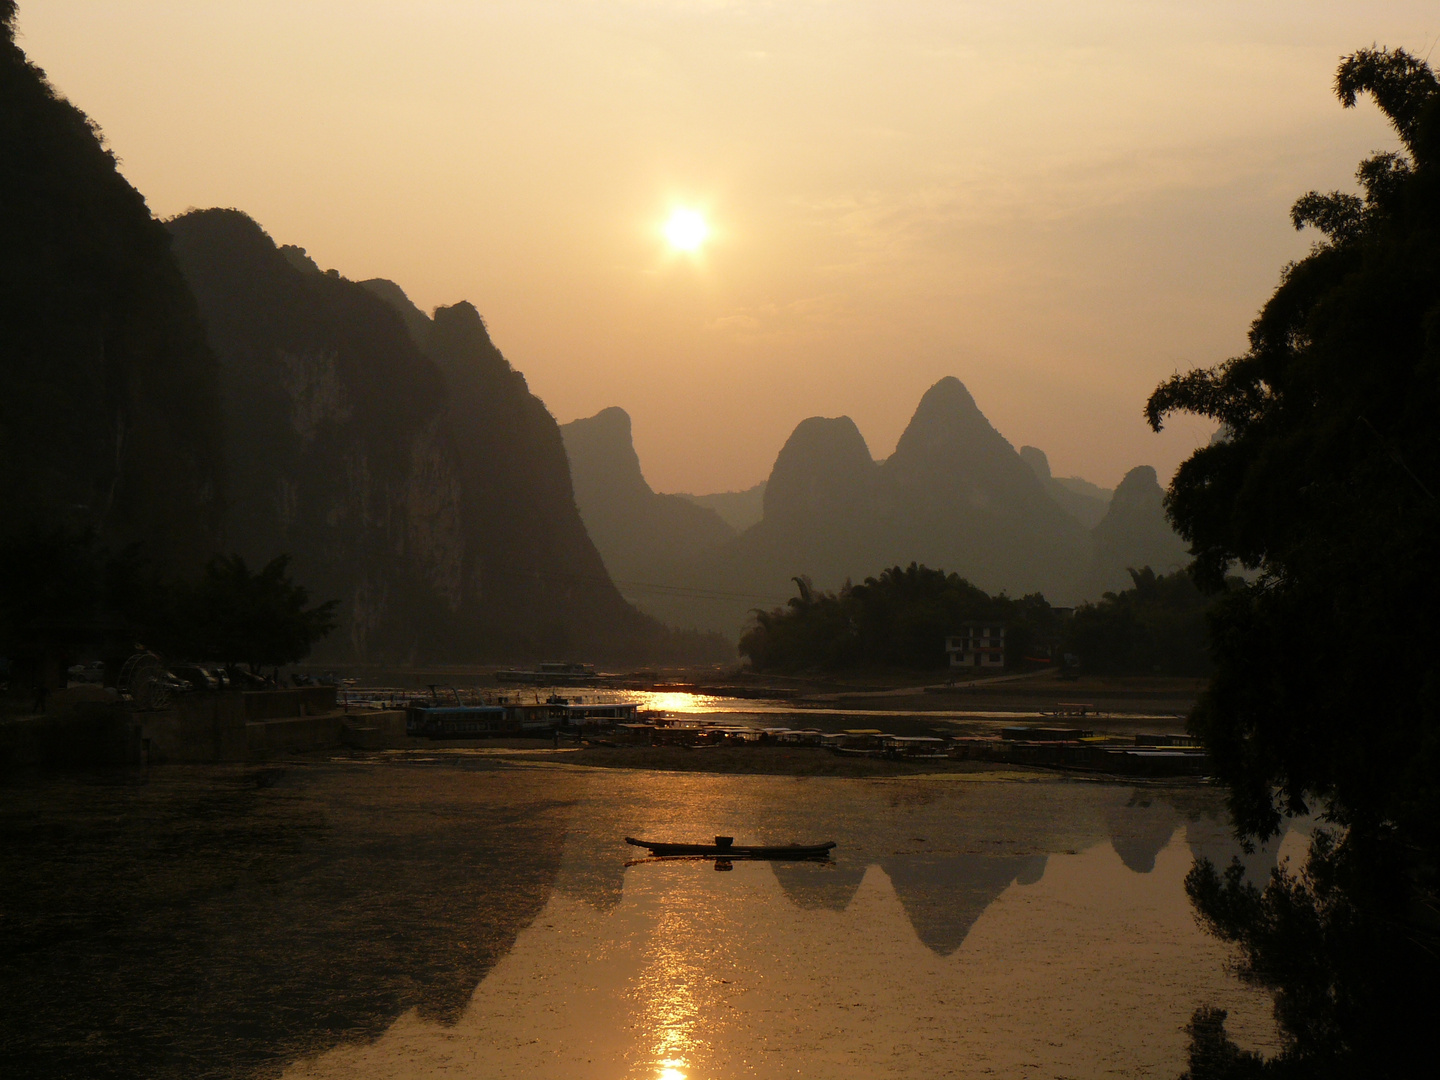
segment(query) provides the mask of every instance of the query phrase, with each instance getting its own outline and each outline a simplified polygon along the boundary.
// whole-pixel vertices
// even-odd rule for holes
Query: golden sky
[[[1395,142],[1372,105],[1342,111],[1330,88],[1340,55],[1375,42],[1427,55],[1440,37],[1440,6],[1432,0],[1192,0],[1188,2],[841,0],[515,0],[23,0],[20,44],[102,128],[125,173],[161,216],[212,205],[244,208],[274,236],[351,278],[391,277],[424,308],[468,297],[482,310],[497,343],[562,422],[618,404],[631,413],[644,472],[657,490],[715,491],[758,483],[795,424],[809,415],[852,415],[878,458],[889,453],[925,387],[956,374],[1007,439],[1047,450],[1054,470],[1112,485],[1134,464],[1154,464],[1164,477],[1210,429],[1181,421],[1156,437],[1140,417],[1148,391],[1172,371],[1233,356],[1283,264],[1307,251],[1312,238],[1289,229],[1287,208],[1306,189],[1351,188],[1358,159]],[[710,233],[693,254],[675,250],[664,227],[677,207],[700,213]]]

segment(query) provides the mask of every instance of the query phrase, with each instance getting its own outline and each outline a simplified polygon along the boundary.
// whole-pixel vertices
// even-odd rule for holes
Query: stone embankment
[[[242,762],[260,760],[276,755],[349,746],[374,749],[406,744],[404,711],[348,711],[338,707],[333,685],[280,690],[183,694],[164,710],[131,711],[110,692],[89,686],[52,694],[46,713],[0,723],[0,769],[23,767],[81,767],[149,764]]]

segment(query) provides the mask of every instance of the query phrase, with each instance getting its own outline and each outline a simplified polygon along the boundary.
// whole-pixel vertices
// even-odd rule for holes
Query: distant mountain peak
[[[652,582],[667,575],[669,566],[729,540],[735,533],[715,512],[679,496],[654,492],[646,481],[633,443],[631,418],[623,408],[613,406],[561,426],[560,430],[569,460],[576,505],[611,574],[616,578]],[[648,595],[645,600],[653,605],[657,598]]]
[[[1093,529],[1103,519],[1112,493],[1078,477],[1053,477],[1046,453],[1038,448],[1029,445],[1020,447],[1019,456],[1032,470],[1052,499],[1087,529]]]
[[[894,458],[903,467],[924,462],[936,464],[942,459],[949,461],[957,456],[968,456],[977,452],[1014,454],[1014,448],[989,422],[966,387],[956,377],[942,378],[925,392],[896,447]]]
[[[621,439],[633,446],[632,421],[627,411],[620,406],[609,406],[591,417],[581,419],[574,422],[578,430],[585,428],[598,432],[603,432],[606,436]]]
[[[979,413],[979,408],[972,395],[961,381],[956,376],[945,376],[932,385],[922,397],[917,409],[917,415],[929,409],[940,409],[952,411],[967,411]]]
[[[830,418],[817,416],[805,419],[797,426],[779,453],[767,482],[764,497],[764,519],[770,522],[810,520],[815,514],[828,515],[856,508],[877,467],[862,434],[849,416]]]
[[[279,251],[294,268],[303,272],[321,276],[324,272],[303,247],[296,245],[279,245]]]
[[[1128,471],[1116,489],[1113,498],[1118,505],[1141,497],[1151,499],[1158,492],[1164,494],[1159,484],[1157,471],[1150,465],[1140,465]]]
[[[415,344],[423,350],[428,348],[432,324],[430,318],[416,305],[412,302],[401,286],[391,280],[380,278],[374,278],[359,282],[361,286],[396,310],[404,321]],[[295,263],[296,259],[288,253],[289,248],[281,248],[282,252]],[[301,258],[305,257],[304,249],[295,249]]]
[[[590,417],[580,418],[561,426],[578,498],[584,503],[591,501],[586,497],[592,491],[597,499],[647,499],[654,493],[645,479],[633,442],[631,418],[623,408],[611,406]],[[590,507],[582,505],[582,514]]]
[[[1020,456],[1042,482],[1048,484],[1053,477],[1046,453],[1035,447],[1026,445],[1021,447],[1019,451]]]
[[[1116,582],[1121,581],[1120,571],[1127,567],[1139,568],[1148,565],[1158,573],[1168,572],[1185,565],[1189,558],[1184,541],[1174,533],[1166,517],[1163,502],[1164,493],[1154,467],[1143,465],[1131,469],[1116,488],[1105,516],[1093,530],[1101,563]]]
[[[452,305],[437,307],[433,314],[433,322],[437,333],[463,340],[468,347],[490,350],[495,348],[488,332],[488,327],[479,311],[468,300],[462,300]]]
[[[957,421],[978,420],[989,425],[973,396],[959,379],[953,376],[946,376],[931,386],[922,397],[911,419],[911,426],[923,427],[952,424]]]

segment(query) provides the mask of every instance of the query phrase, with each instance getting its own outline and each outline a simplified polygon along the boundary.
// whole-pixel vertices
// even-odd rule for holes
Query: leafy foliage
[[[1248,352],[1212,369],[1179,374],[1156,389],[1146,412],[1156,430],[1172,412],[1191,412],[1220,422],[1227,436],[1184,461],[1166,494],[1168,512],[1195,556],[1196,582],[1217,592],[1232,563],[1257,571],[1254,582],[1221,597],[1211,624],[1215,677],[1190,720],[1229,789],[1231,808],[1241,834],[1261,838],[1276,833],[1282,814],[1318,805],[1341,831],[1315,839],[1303,873],[1278,872],[1262,893],[1204,864],[1190,876],[1190,896],[1210,928],[1239,947],[1251,976],[1274,990],[1286,1051],[1262,1066],[1267,1075],[1400,1076],[1428,1045],[1426,1021],[1438,1004],[1440,820],[1440,651],[1434,614],[1440,590],[1434,562],[1440,549],[1440,438],[1440,84],[1427,64],[1403,52],[1367,48],[1341,63],[1335,89],[1346,108],[1368,93],[1390,120],[1404,152],[1376,154],[1357,169],[1362,195],[1308,193],[1296,203],[1291,220],[1323,234],[1309,256],[1285,270],[1277,290],[1251,327]],[[1192,1023],[1192,1076],[1258,1076],[1255,1059],[1227,1051],[1222,1020],[1207,1012]],[[1194,1068],[1193,1051],[1209,1047],[1205,1070]]]
[[[1416,852],[1398,843],[1398,833],[1388,828],[1377,834],[1339,836],[1327,831],[1316,832],[1306,866],[1299,873],[1277,868],[1263,891],[1245,881],[1238,859],[1222,874],[1207,860],[1199,861],[1186,878],[1186,889],[1206,929],[1239,949],[1241,978],[1269,987],[1275,992],[1275,1016],[1287,1042],[1281,1054],[1269,1062],[1239,1051],[1224,1032],[1223,1017],[1202,1009],[1192,1021],[1192,1076],[1403,1076],[1417,1049],[1415,1041],[1433,1015],[1435,987],[1434,912],[1417,912]],[[1432,933],[1416,933],[1418,915]],[[1205,1060],[1201,1069],[1194,1064],[1197,1053]]]
[[[1210,1007],[1203,1007],[1197,1010],[1186,1030],[1190,1038],[1187,1071],[1181,1075],[1181,1080],[1246,1080],[1265,1077],[1268,1072],[1266,1063],[1258,1054],[1242,1050],[1231,1041],[1225,1031],[1226,1010]]]
[[[335,628],[334,613],[337,603],[332,600],[311,608],[308,590],[289,579],[289,556],[280,554],[257,573],[252,573],[239,555],[212,558],[198,584],[182,592],[181,608],[187,649],[195,659],[218,658],[232,668],[243,662],[255,673],[263,666],[278,666],[297,662],[309,655],[312,646]]]
[[[1040,594],[1014,599],[1001,595],[993,598],[958,575],[912,563],[907,567],[892,567],[858,585],[846,585],[838,594],[816,591],[807,578],[796,578],[797,593],[784,608],[754,612],[752,625],[741,638],[739,649],[757,670],[834,669],[873,667],[940,668],[946,664],[945,639],[967,621],[990,621],[1007,625],[1007,655],[1012,661],[1034,653],[1037,643],[1055,640],[1059,619]]]
[[[1410,156],[1377,155],[1359,169],[1365,197],[1309,194],[1296,207],[1295,220],[1327,230],[1311,255],[1290,268],[1250,330],[1250,351],[1215,368],[1177,376],[1157,388],[1146,409],[1154,427],[1177,410],[1195,413],[1223,423],[1229,438],[1197,451],[1180,467],[1167,495],[1168,511],[1195,554],[1197,582],[1214,590],[1234,561],[1259,572],[1256,582],[1224,598],[1216,621],[1216,678],[1194,718],[1230,786],[1240,826],[1263,836],[1274,830],[1281,810],[1302,811],[1314,797],[1328,800],[1341,820],[1352,823],[1435,816],[1436,765],[1436,623],[1427,615],[1440,597],[1433,561],[1440,548],[1440,445],[1434,419],[1440,412],[1440,86],[1427,66],[1403,53],[1367,49],[1343,62],[1336,85],[1346,105],[1369,91],[1390,117]]]
[[[1159,576],[1149,567],[1128,570],[1134,586],[1119,593],[1107,592],[1098,603],[1081,605],[1065,628],[1066,651],[1078,656],[1084,671],[1102,674],[1131,674],[1204,675],[1209,673],[1206,616],[1211,602],[1184,571]]]
[[[0,655],[12,660],[21,684],[37,678],[45,628],[52,628],[80,647],[97,647],[103,639],[120,648],[119,660],[141,645],[156,649],[172,660],[222,660],[232,667],[245,663],[251,671],[300,661],[334,626],[334,600],[311,607],[308,590],[289,579],[289,556],[281,555],[253,574],[239,556],[215,556],[197,579],[188,581],[164,575],[139,544],[111,550],[91,532],[58,531],[6,541],[0,548]]]

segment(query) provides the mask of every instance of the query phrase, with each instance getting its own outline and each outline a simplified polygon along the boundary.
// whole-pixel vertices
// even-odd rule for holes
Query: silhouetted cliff
[[[1185,543],[1174,531],[1165,515],[1163,495],[1154,467],[1140,465],[1127,473],[1116,490],[1104,517],[1094,529],[1095,559],[1094,578],[1087,591],[1092,593],[1127,588],[1130,579],[1125,569],[1149,566],[1159,575],[1184,567],[1190,560]]]
[[[422,351],[400,311],[368,288],[317,268],[299,249],[280,250],[258,225],[237,210],[192,211],[171,223],[177,256],[199,304],[221,368],[231,497],[224,546],[259,562],[282,550],[293,553],[295,574],[318,597],[340,599],[342,624],[331,647],[356,658],[398,660],[632,654],[654,644],[660,629],[625,604],[609,581],[574,507],[557,424],[490,342],[479,316],[467,303],[441,310],[425,332],[430,355]]]
[[[764,518],[732,541],[694,561],[679,584],[708,591],[692,603],[697,624],[737,636],[752,609],[774,607],[792,593],[791,577],[808,576],[824,587],[836,587],[849,576],[859,580],[876,554],[874,520],[879,470],[860,431],[849,417],[829,418],[811,417],[800,423],[780,451],[765,486]]]
[[[947,377],[926,392],[891,458],[877,465],[851,418],[810,418],[799,425],[779,455],[766,486],[765,519],[692,570],[691,582],[731,596],[728,602],[707,601],[704,607],[734,633],[752,608],[783,601],[791,592],[790,577],[809,575],[818,587],[830,589],[877,572],[878,568],[917,561],[960,573],[987,591],[1042,592],[1053,599],[1069,599],[1075,591],[1089,558],[1089,540],[1081,526],[1058,506],[1009,443],[990,425],[960,381]]]
[[[1041,592],[1061,602],[1074,596],[1076,581],[1089,553],[1083,529],[1056,504],[1010,443],[993,428],[958,378],[943,378],[926,392],[893,454],[882,466],[882,510],[877,520],[884,553],[877,565],[897,564],[903,558],[957,572],[986,591]]]
[[[429,335],[429,352],[444,376],[464,495],[462,522],[472,553],[466,571],[495,631],[503,637],[518,629],[553,655],[584,654],[655,657],[664,653],[661,628],[626,604],[616,590],[578,512],[565,449],[558,423],[491,341],[477,309],[464,301],[435,311]]]
[[[216,367],[191,298],[171,253],[169,235],[122,175],[87,117],[57,94],[14,42],[14,3],[0,2],[0,351],[5,387],[0,398],[0,534],[89,528],[113,543],[141,540],[164,566],[181,569],[197,566],[213,549],[223,496]]]
[[[683,613],[664,592],[642,587],[674,578],[677,567],[734,537],[735,533],[717,514],[676,495],[656,494],[645,480],[633,445],[630,418],[624,410],[612,406],[589,418],[578,419],[560,427],[569,461],[576,502],[586,527],[607,568],[640,607],[666,621],[684,624]]]
[[[850,417],[829,418],[811,417],[800,423],[780,451],[766,485],[763,520],[780,531],[811,533],[818,527],[847,525],[873,503],[876,466],[865,440]]]

